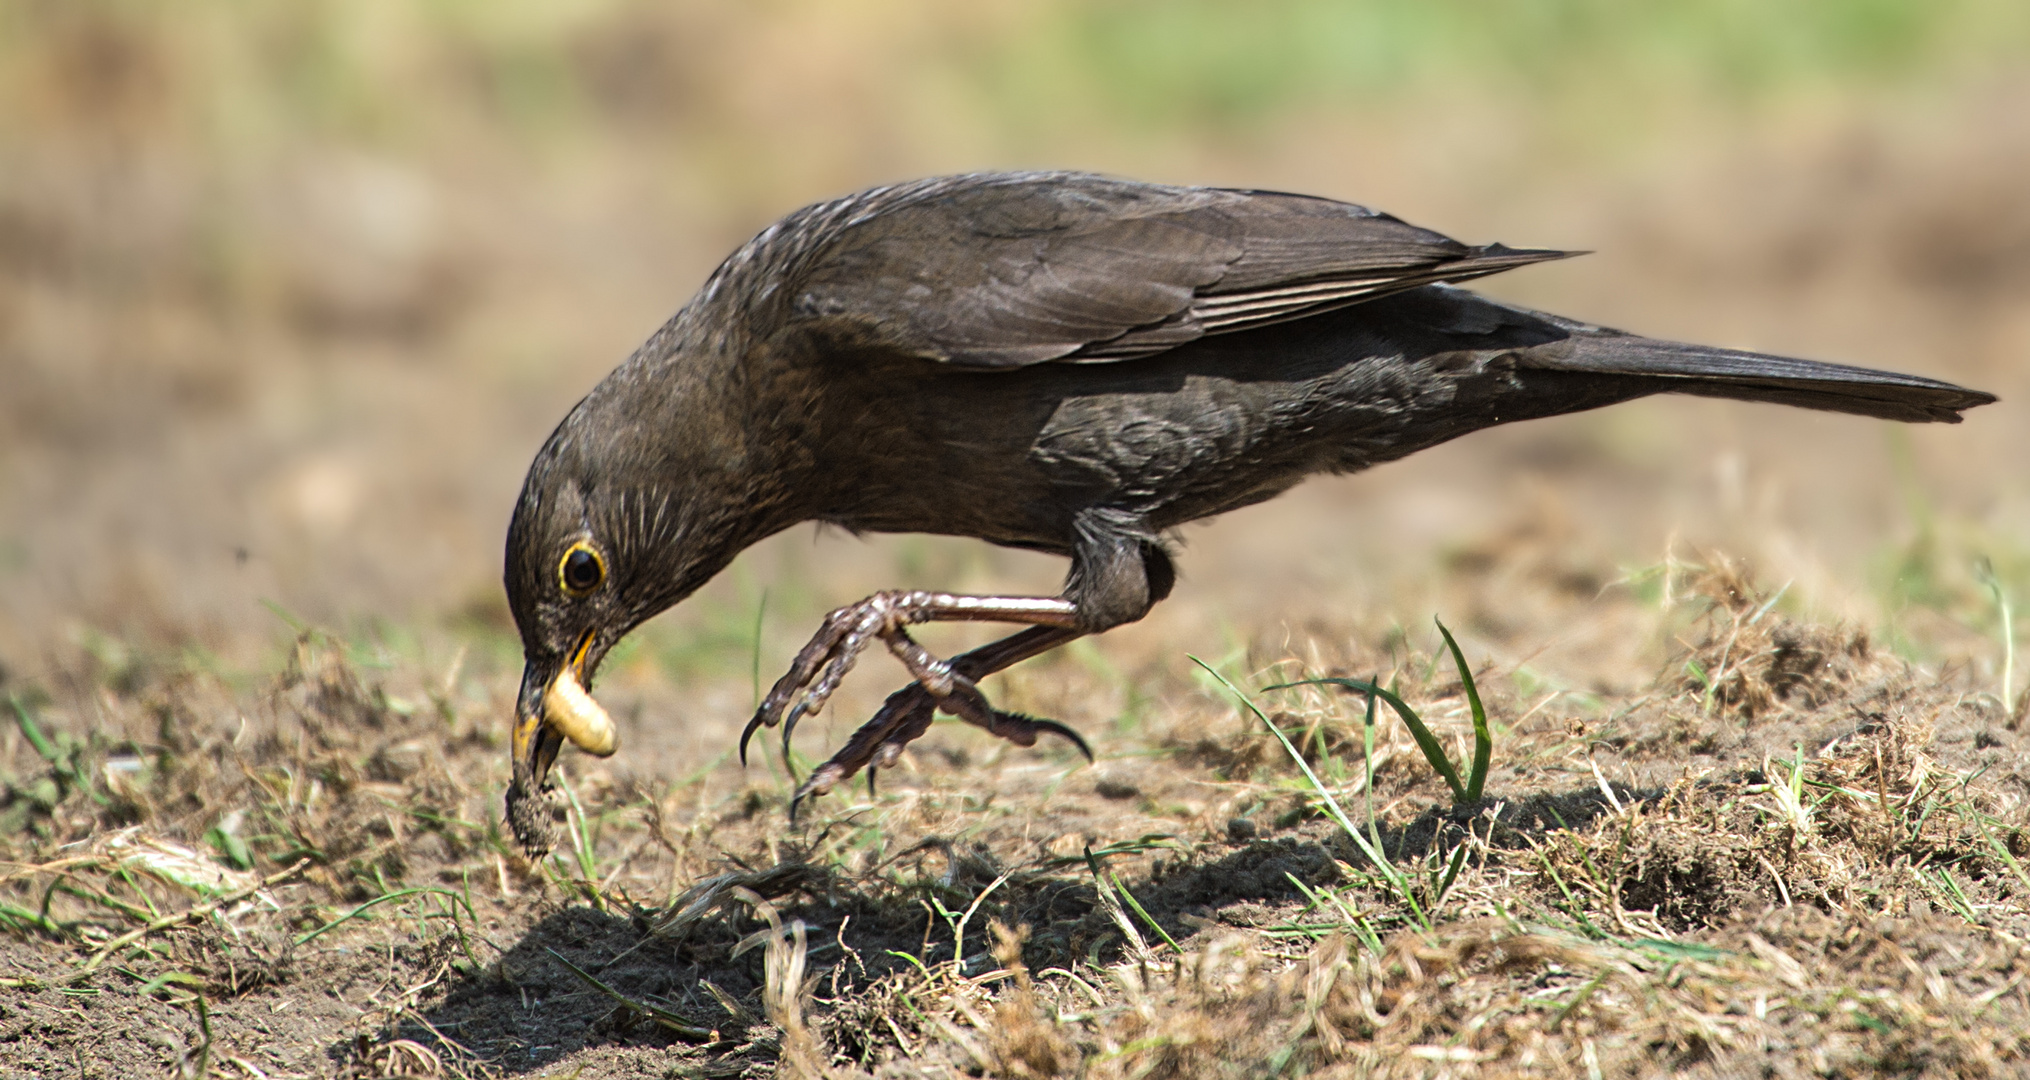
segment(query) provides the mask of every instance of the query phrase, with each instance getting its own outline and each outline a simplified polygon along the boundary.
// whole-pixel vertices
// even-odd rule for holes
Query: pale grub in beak
[[[617,729],[611,717],[580,684],[572,667],[566,666],[554,679],[545,693],[543,704],[543,720],[580,749],[595,756],[604,757],[612,755],[618,748]]]

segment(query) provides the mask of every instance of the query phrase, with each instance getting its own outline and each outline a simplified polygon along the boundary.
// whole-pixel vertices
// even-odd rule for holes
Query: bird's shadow
[[[459,967],[444,992],[378,1035],[380,1045],[404,1039],[509,1075],[536,1072],[585,1050],[642,1048],[688,1061],[708,1075],[734,1075],[751,1063],[774,1060],[777,1033],[764,1017],[765,948],[739,946],[768,925],[750,904],[731,900],[721,903],[674,938],[657,931],[662,911],[606,909],[575,901],[542,917],[493,961]],[[742,879],[760,886],[784,922],[802,921],[808,942],[807,969],[819,1000],[844,1000],[880,981],[960,960],[960,972],[974,976],[994,968],[989,920],[1030,928],[1022,959],[1033,970],[1123,959],[1128,944],[1101,900],[1083,857],[1012,872],[973,919],[961,945],[948,912],[963,911],[1003,870],[984,857],[949,853],[944,874],[852,877],[825,867],[763,870]],[[1180,943],[1219,927],[1257,927],[1291,917],[1290,901],[1303,902],[1305,890],[1344,882],[1342,864],[1358,867],[1366,858],[1336,829],[1315,822],[1272,837],[1236,842],[1212,860],[1155,860],[1120,882],[1161,935]],[[1400,865],[1440,863],[1472,833],[1498,848],[1516,848],[1555,831],[1582,828],[1611,808],[1599,789],[1586,788],[1503,803],[1434,808],[1401,825],[1379,828],[1387,858]],[[828,1033],[835,1048],[853,1056],[873,1049],[873,1037],[841,1023]],[[369,1043],[356,1038],[332,1043],[326,1053],[339,1066],[359,1058]],[[1623,804],[1656,798],[1661,792],[1621,790]]]

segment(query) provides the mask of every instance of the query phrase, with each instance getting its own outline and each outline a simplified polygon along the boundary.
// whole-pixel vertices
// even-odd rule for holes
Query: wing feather
[[[946,177],[872,191],[798,212],[755,243],[783,247],[735,255],[775,269],[789,306],[782,322],[839,340],[968,367],[1005,368],[1058,360],[1102,362],[1152,355],[1209,334],[1228,333],[1307,316],[1428,283],[1464,280],[1567,253],[1470,246],[1356,205],[1281,193],[1141,184],[1076,173],[1016,173]]]

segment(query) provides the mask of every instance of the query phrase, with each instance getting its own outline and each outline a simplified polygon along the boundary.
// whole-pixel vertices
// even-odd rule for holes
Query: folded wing
[[[1570,253],[1470,246],[1357,205],[1283,193],[1146,185],[1081,174],[1029,173],[946,177],[872,191],[805,210],[784,223],[783,233],[809,237],[783,274],[788,321],[845,340],[966,367],[1007,368],[1051,361],[1106,362],[1154,354],[1208,335],[1235,332],[1303,317],[1431,283],[1462,281]]]

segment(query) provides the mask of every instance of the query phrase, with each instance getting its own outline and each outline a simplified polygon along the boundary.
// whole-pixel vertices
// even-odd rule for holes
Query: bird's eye
[[[565,591],[575,596],[583,596],[597,588],[604,580],[606,569],[603,558],[588,544],[581,540],[567,551],[559,565],[559,581]]]

